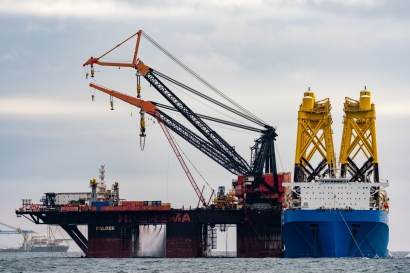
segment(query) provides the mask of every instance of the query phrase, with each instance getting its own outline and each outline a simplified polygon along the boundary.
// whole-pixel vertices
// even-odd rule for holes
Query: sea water
[[[391,258],[381,259],[343,258],[338,259],[330,258],[313,258],[291,259],[270,258],[258,259],[230,258],[208,258],[186,259],[146,258],[122,259],[95,259],[81,258],[81,253],[71,252],[65,253],[0,253],[0,272],[57,272],[61,273],[70,272],[107,272],[111,273],[152,272],[220,272],[222,273],[233,272],[310,272],[314,273],[325,272],[410,272],[410,256],[409,252],[391,252]]]

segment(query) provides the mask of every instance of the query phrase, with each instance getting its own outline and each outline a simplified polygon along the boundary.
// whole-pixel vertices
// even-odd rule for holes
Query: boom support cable
[[[184,103],[166,86],[150,71],[145,74],[144,78],[165,98],[166,98],[171,105],[177,109],[178,109],[181,114],[203,135],[223,154],[238,167],[238,172],[244,174],[249,173],[250,167],[248,163],[236,152],[234,148],[227,143],[218,133],[214,131],[201,119]]]
[[[177,81],[153,69],[152,70],[151,72],[168,81],[188,91],[217,105],[241,117],[257,124],[261,126],[265,126],[265,124],[262,124],[255,120],[254,118],[228,106],[208,96],[207,96],[200,92]]]
[[[144,32],[142,32],[142,36],[145,38],[152,44],[181,67],[186,71],[213,91],[217,94],[248,115],[253,118],[253,121],[261,126],[265,126],[268,124],[259,118],[234,101],[224,94],[219,90],[197,74],[165,49],[160,45]]]
[[[204,198],[195,181],[186,164],[183,159],[183,158],[174,142],[171,134],[170,133],[168,129],[162,121],[160,115],[157,115],[157,119],[160,125],[174,152],[182,167],[199,199],[200,199],[204,207],[208,206],[208,205]]]
[[[241,173],[237,165],[233,161],[228,158],[217,148],[211,143],[203,139],[187,128],[169,116],[165,113],[158,109],[157,108],[156,113],[160,115],[161,119],[165,126],[166,126],[181,137],[187,141],[192,145],[201,151],[220,165],[233,174],[237,175]]]
[[[264,130],[245,125],[239,124],[224,120],[208,116],[196,113],[199,118],[209,120],[215,122],[216,122],[227,125],[243,129],[259,133],[262,133],[263,131]],[[155,106],[172,111],[176,112],[180,112],[178,110],[171,106],[165,105],[160,103],[152,102]]]
[[[197,172],[201,177],[210,189],[213,190],[212,188],[206,180],[199,171],[196,167],[187,156],[184,152],[179,144],[176,140],[174,136],[170,133],[171,136],[176,144],[177,144],[178,148],[184,156],[189,162],[192,166]]]

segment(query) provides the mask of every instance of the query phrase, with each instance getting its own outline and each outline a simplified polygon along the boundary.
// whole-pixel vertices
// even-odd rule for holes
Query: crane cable
[[[93,87],[92,89],[90,85],[90,90],[92,101],[94,101],[95,95],[95,90]]]
[[[54,241],[56,240],[56,239],[52,230],[50,226],[49,229],[53,237]],[[62,255],[64,258],[64,255],[62,251],[61,250],[60,246],[57,244],[57,249],[58,247],[59,251]],[[68,258],[68,255],[65,251],[65,253]],[[52,251],[52,246],[51,249]]]
[[[184,156],[189,162],[201,177],[210,189],[213,190],[212,188],[206,180],[195,166],[187,156],[182,149],[171,132],[170,133],[170,134],[174,141],[177,145],[179,149],[182,153]]]
[[[283,173],[284,171],[283,164],[282,163],[278,148],[277,143],[277,141],[275,141],[274,145],[276,149],[278,155],[282,170]]]
[[[152,72],[169,82],[181,87],[182,88],[213,103],[229,111],[250,121],[255,123],[255,120],[247,115],[222,103],[216,100],[205,95],[200,92],[189,87],[165,75],[155,70]],[[221,113],[221,112],[197,100],[197,101],[214,110],[220,113]],[[230,117],[230,118],[239,122],[246,125],[245,123],[234,118]],[[185,94],[189,96],[189,95],[174,86],[177,89]],[[228,117],[229,117],[229,116],[222,113],[222,114]],[[258,125],[264,126],[262,125],[258,123]],[[189,97],[193,98],[192,96]]]
[[[263,121],[255,115],[250,112],[228,97],[215,87],[209,83],[188,67],[179,60],[160,45],[144,32],[142,32],[142,36],[145,38],[152,44],[176,63],[186,71],[194,77],[216,93],[221,97],[235,106],[240,110],[252,117],[253,121],[261,126],[265,126],[268,124],[267,123]]]

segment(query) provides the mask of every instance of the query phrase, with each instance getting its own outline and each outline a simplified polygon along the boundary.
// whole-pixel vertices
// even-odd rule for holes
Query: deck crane
[[[2,225],[11,229],[13,229],[13,231],[4,231],[0,230],[0,234],[21,234],[23,237],[23,246],[24,250],[27,250],[28,241],[29,237],[29,233],[30,234],[38,233],[32,230],[23,230],[20,228],[16,228],[1,222],[0,221],[0,225]]]
[[[152,109],[156,114],[156,118],[160,117],[163,124],[233,174],[237,175],[238,179],[232,183],[235,188],[235,193],[239,200],[248,205],[257,204],[264,204],[270,206],[278,206],[283,197],[284,189],[281,184],[283,176],[279,177],[277,172],[274,142],[277,136],[275,128],[267,124],[233,101],[194,72],[156,42],[141,30],[98,58],[91,57],[83,66],[91,66],[92,72],[94,65],[122,67],[128,67],[136,69],[137,78],[141,76],[152,86],[169,102],[171,106],[152,102],[150,107],[157,106],[156,109]],[[235,109],[171,78],[144,64],[137,56],[141,36],[145,38],[189,73],[240,110]],[[166,81],[172,83],[237,115],[262,127],[261,129],[195,113],[163,83]],[[250,164],[236,152],[234,147],[230,145],[216,132],[203,120],[209,120],[262,134],[251,148],[251,160]],[[102,62],[102,58],[136,35],[137,40],[133,58],[131,63]],[[202,136],[196,134],[157,108],[158,107],[178,112],[200,132]],[[137,102],[136,98],[111,90],[110,97],[115,97],[132,104],[134,103],[142,105],[142,101]],[[91,83],[90,86],[104,92],[102,87]]]

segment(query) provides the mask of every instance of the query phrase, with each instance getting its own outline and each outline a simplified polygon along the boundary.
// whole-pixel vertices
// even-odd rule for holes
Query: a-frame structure
[[[344,109],[345,114],[343,122],[343,131],[341,143],[339,163],[341,164],[341,173],[342,177],[345,177],[347,172],[349,172],[351,176],[351,181],[355,181],[370,182],[370,176],[373,172],[373,182],[379,182],[378,156],[376,136],[376,118],[375,105],[371,101],[371,92],[365,89],[361,91],[359,100],[354,100],[347,97],[345,98]],[[367,159],[364,163],[362,167],[359,168],[354,161],[360,151],[364,154]]]
[[[296,147],[294,180],[295,182],[310,181],[314,180],[318,176],[322,176],[326,174],[333,176],[334,174],[336,161],[335,159],[334,146],[331,127],[332,123],[331,111],[331,105],[328,98],[316,102],[315,94],[310,89],[304,93],[303,100],[298,113],[298,123]],[[320,162],[317,167],[313,167],[310,162],[316,151],[324,158]]]

